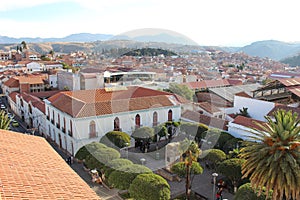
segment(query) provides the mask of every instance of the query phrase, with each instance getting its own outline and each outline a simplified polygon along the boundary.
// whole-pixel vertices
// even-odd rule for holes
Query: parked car
[[[6,108],[4,104],[1,104],[0,107],[1,109],[5,109]]]
[[[14,127],[19,127],[19,123],[15,120],[14,119],[11,121],[11,125]]]
[[[14,118],[14,114],[10,113],[7,113],[8,117],[11,119],[13,119]]]

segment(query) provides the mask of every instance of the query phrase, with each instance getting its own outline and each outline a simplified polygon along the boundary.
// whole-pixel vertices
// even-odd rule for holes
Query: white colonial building
[[[46,128],[46,134],[62,148],[73,155],[83,146],[93,141],[98,141],[108,132],[114,130],[120,130],[130,135],[136,127],[147,126],[151,127],[167,121],[180,121],[182,99],[177,96],[170,93],[148,89],[140,87],[123,87],[118,89],[103,89],[89,90],[67,91],[61,92],[45,100]]]

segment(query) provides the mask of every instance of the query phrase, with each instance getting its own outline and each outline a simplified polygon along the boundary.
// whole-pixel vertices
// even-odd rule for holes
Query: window
[[[30,104],[28,105],[29,109],[29,113],[32,114],[32,108]]]
[[[58,129],[60,129],[60,116],[58,112],[58,116],[57,114],[58,118],[57,124],[56,124]]]
[[[96,126],[95,122],[93,121],[91,121],[89,127],[89,137],[92,138],[97,137]]]
[[[47,119],[50,120],[50,110],[48,106],[48,108],[47,111],[48,109],[47,115]]]
[[[20,99],[20,103],[23,108],[23,101],[24,100]]]
[[[120,131],[120,121],[118,117],[117,116],[114,120],[114,131]]]
[[[173,110],[169,110],[168,113],[168,121],[172,121],[173,120],[172,111]]]
[[[157,126],[158,124],[158,116],[157,112],[154,112],[153,115],[153,126]]]
[[[70,119],[69,123],[70,121],[70,127],[68,132],[69,136],[73,137],[71,136],[73,136],[72,127],[72,121]]]
[[[135,125],[138,129],[139,128],[141,124],[140,123],[140,116],[138,113],[135,118]]]

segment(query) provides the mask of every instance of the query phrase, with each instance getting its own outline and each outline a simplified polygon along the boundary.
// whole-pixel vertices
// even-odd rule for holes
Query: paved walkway
[[[118,189],[108,189],[98,184],[92,182],[91,177],[84,169],[81,163],[74,162],[70,167],[99,195],[103,200],[119,200],[123,199],[118,196]],[[208,200],[215,200],[215,196],[213,199],[213,184],[211,183],[212,177],[213,172],[206,168],[204,168],[203,174],[195,176],[192,185],[192,190],[208,198]],[[155,171],[156,170],[165,167],[165,160],[162,156],[158,161],[156,158],[154,152],[148,153],[142,153],[137,149],[131,148],[128,155],[129,159],[133,158],[135,162],[141,164],[140,158],[145,158],[146,160],[145,165]],[[168,181],[171,189],[171,197],[174,197],[180,194],[185,194],[185,179],[183,179],[179,182],[175,181]],[[64,160],[68,157],[65,153],[54,144],[50,143],[55,150],[61,155]],[[234,200],[234,196],[226,190],[223,193],[223,199]],[[126,153],[123,157],[127,157]]]

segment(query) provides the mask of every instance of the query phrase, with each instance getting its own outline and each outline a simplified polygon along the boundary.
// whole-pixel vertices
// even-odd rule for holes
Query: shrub
[[[208,150],[203,151],[202,155],[200,156],[205,159],[203,160],[209,161],[212,165],[213,169],[215,169],[218,163],[226,159],[226,155],[222,150],[216,149],[210,149]]]
[[[112,131],[105,134],[106,135],[101,138],[100,143],[102,143],[110,147],[116,148],[114,147],[121,148],[126,147],[126,143],[129,144],[130,144],[130,136],[127,134],[123,132],[117,131]]]
[[[127,165],[131,165],[133,164],[132,161],[131,161],[127,159],[119,158],[120,159],[116,159],[109,161],[111,162],[108,162],[105,168],[105,176],[108,178],[111,173],[119,168]]]
[[[140,174],[135,178],[130,186],[129,191],[131,197],[135,199],[152,200],[169,200],[171,192],[170,191],[170,187],[168,183],[165,179],[158,175],[154,174]]]
[[[166,137],[168,134],[167,128],[165,126],[161,125],[158,125],[160,126],[156,126],[154,129],[156,135],[157,134],[159,137],[159,141],[162,137]],[[154,140],[155,142],[157,141],[155,140]],[[154,139],[156,139],[155,137]]]
[[[172,173],[174,173],[181,177],[185,177],[186,175],[186,166],[185,162],[178,162],[174,164],[171,168]],[[201,174],[203,173],[203,169],[199,163],[197,162],[192,162],[191,170],[191,174]]]
[[[142,127],[137,129],[132,133],[131,137],[141,139],[152,140],[154,136],[154,129],[150,127]]]
[[[108,183],[112,186],[119,189],[123,190],[127,190],[132,182],[136,177],[137,175],[147,173],[152,173],[152,171],[148,168],[144,166],[136,164],[132,164],[134,165],[129,165],[123,166],[119,168],[115,171],[110,174],[108,178]]]
[[[86,164],[88,168],[92,169],[95,168],[100,169],[110,161],[116,159],[120,158],[120,153],[114,149],[109,147],[105,147],[107,148],[102,148],[98,149],[91,154],[86,157],[85,164]]]
[[[247,183],[241,186],[240,186],[236,194],[235,195],[234,200],[266,200],[266,198],[266,197],[263,191],[259,197],[258,194],[251,186],[251,183]],[[272,196],[271,191],[269,196],[271,196]],[[270,200],[272,198],[270,197],[267,200]]]
[[[93,142],[91,143],[86,145],[80,148],[75,155],[75,159],[76,158],[80,160],[86,159],[87,156],[99,149],[103,148],[107,148],[107,146],[103,144],[97,142]]]
[[[205,124],[195,123],[183,123],[183,121],[180,125],[180,130],[186,133],[186,134],[191,136],[195,138],[195,141],[200,142],[201,140],[201,139],[205,138],[206,134],[207,129],[208,131],[208,126],[204,125]]]

